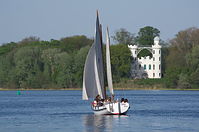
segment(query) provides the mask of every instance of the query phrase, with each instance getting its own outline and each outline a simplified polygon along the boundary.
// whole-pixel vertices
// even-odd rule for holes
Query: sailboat
[[[95,100],[91,103],[91,107],[94,113],[99,115],[104,114],[115,114],[119,115],[122,114],[126,114],[130,107],[127,99],[122,98],[121,100],[114,100],[114,94],[112,80],[111,66],[110,57],[110,41],[108,27],[107,29],[106,36],[107,40],[106,45],[106,64],[108,88],[110,92],[110,98],[106,93],[106,88],[104,84],[105,80],[104,75],[104,64],[102,48],[103,48],[102,39],[102,27],[99,21],[98,10],[97,13],[96,24],[94,42],[91,47],[88,53],[85,64],[84,69],[83,80],[83,84],[82,99],[85,100],[89,100],[89,98],[95,98]]]

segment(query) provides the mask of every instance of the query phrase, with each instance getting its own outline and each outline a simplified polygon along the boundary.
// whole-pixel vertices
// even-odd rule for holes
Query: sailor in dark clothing
[[[127,103],[128,103],[128,99],[125,99],[124,102]]]
[[[95,99],[97,102],[101,101],[101,96],[98,94]]]
[[[98,106],[102,106],[103,104],[103,100],[102,100],[100,95],[97,95],[95,99],[95,101],[96,101]]]
[[[124,98],[123,99],[122,97],[121,102],[124,103]]]

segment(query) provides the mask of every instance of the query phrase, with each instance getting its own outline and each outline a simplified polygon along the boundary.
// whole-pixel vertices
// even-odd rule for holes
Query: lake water
[[[21,91],[21,95],[17,95],[17,91],[0,91],[0,132],[74,132],[99,132],[106,131],[110,132],[114,131],[123,132],[190,132],[199,132],[199,91],[169,91],[147,90],[134,90],[130,91],[114,91],[119,99],[123,96],[130,101],[131,108],[126,116],[110,116],[105,115],[101,116],[95,116],[92,112],[90,106],[90,102],[84,101],[81,100],[81,91]]]

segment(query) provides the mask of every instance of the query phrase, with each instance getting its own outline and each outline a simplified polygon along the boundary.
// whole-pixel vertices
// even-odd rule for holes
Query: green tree
[[[83,47],[88,46],[86,45],[91,45],[93,42],[93,40],[89,39],[85,36],[81,35],[83,36],[76,36],[63,38],[60,40],[62,45],[61,49],[67,52],[67,53],[71,53],[75,51],[79,50]]]
[[[7,88],[61,88],[76,87],[80,87],[82,83],[83,69],[85,61],[86,56],[90,46],[93,40],[89,39],[85,36],[74,36],[56,40],[52,39],[49,41],[40,41],[40,39],[36,37],[28,37],[17,43],[13,43],[13,42],[0,46],[0,87]]]
[[[88,51],[89,51],[90,46],[87,46],[82,48],[77,52],[78,53],[74,55],[74,62],[75,78],[76,86],[81,87],[82,87],[83,75],[84,66]]]
[[[139,58],[143,57],[148,56],[152,57],[152,53],[148,50],[146,49],[144,49],[140,51],[137,57]]]
[[[39,48],[25,47],[21,47],[23,48],[18,49],[16,53],[15,52],[14,60],[16,68],[16,74],[18,87],[23,88],[28,88],[32,87],[33,88],[35,87],[40,88],[41,86],[42,85],[38,81],[39,80],[37,74],[41,71],[42,67],[41,58],[40,60],[40,55],[41,53]],[[37,81],[35,81],[36,79]]]
[[[140,29],[139,33],[138,31],[138,36],[136,38],[136,43],[140,44],[141,45],[152,45],[154,41],[154,38],[157,36],[159,36],[160,32],[158,29],[150,26],[146,26],[146,27]]]
[[[56,77],[58,70],[57,72],[56,58],[57,60],[56,55],[60,53],[61,53],[61,49],[55,48],[48,48],[50,49],[43,50],[41,56],[42,60],[44,63],[44,76],[49,79],[46,80],[48,80],[52,83],[50,85],[54,86],[54,85],[56,82]]]
[[[74,64],[73,60],[74,62],[73,56],[68,54],[69,53],[63,52],[61,53],[55,55],[56,60],[55,58],[55,64],[57,73],[55,78],[56,80],[56,84],[57,82],[58,87],[65,88],[73,88],[74,86],[75,81],[74,76]]]
[[[190,52],[193,47],[197,45],[199,45],[199,29],[194,27],[190,28],[189,28],[185,30],[178,32],[178,33],[175,38],[170,41],[171,45],[177,48],[177,51],[180,53],[184,53],[182,54],[186,55],[186,53]]]
[[[134,43],[134,38],[135,40],[134,34],[131,33],[126,30],[127,29],[122,28],[116,31],[114,36],[112,36],[113,40],[117,43],[120,44],[133,45]]]
[[[172,67],[173,68],[168,68],[165,73],[165,85],[164,83],[165,87],[170,88],[176,88],[178,86],[179,76],[181,72],[181,69],[180,68]]]
[[[131,61],[131,53],[127,46],[128,45],[124,45],[121,44],[117,45],[111,45],[110,49],[111,51],[111,61],[113,77],[113,81],[116,82],[120,81],[120,79],[124,78],[128,78],[130,77]]]
[[[192,88],[198,88],[199,86],[199,66],[194,73],[193,71],[189,77],[190,79],[189,80],[191,81],[189,81],[191,85]]]
[[[192,72],[194,72],[198,67],[199,69],[199,43],[196,47],[195,45],[194,48],[190,51],[192,52],[189,52],[186,56],[186,61],[188,64]]]
[[[190,28],[179,32],[178,33],[175,38],[170,41],[169,53],[166,59],[167,61],[166,67],[167,66],[169,68],[174,66],[183,67],[187,67],[187,63],[186,58],[185,58],[188,53],[191,52],[192,48],[197,45],[199,45],[199,29],[195,28]]]
[[[162,47],[161,51],[162,55],[161,56],[161,61],[162,65],[161,68],[163,76],[162,74],[163,78],[164,76],[164,74],[166,70],[166,62],[167,64],[166,59],[167,55],[168,57],[169,52],[168,47]]]
[[[189,28],[178,33],[175,38],[170,41],[170,47],[168,47],[168,51],[167,53],[168,55],[165,60],[166,73],[165,76],[168,81],[167,84],[170,84],[174,87],[184,88],[197,87],[199,84],[197,79],[195,78],[199,77],[198,74],[194,74],[198,72],[198,63],[199,63],[198,59],[199,47],[198,49],[199,41],[199,29],[195,28]]]
[[[179,76],[178,84],[178,88],[184,89],[189,88],[191,88],[191,84],[189,82],[189,76],[185,73],[181,73]]]
[[[191,52],[186,55],[186,60],[188,64],[189,67],[187,68],[189,68],[190,76],[189,75],[190,82],[192,86],[192,87],[197,88],[199,85],[199,43],[198,45],[193,47]]]
[[[6,54],[0,55],[0,87],[11,88],[17,88],[17,83],[16,79],[17,80],[15,68],[16,68],[15,65],[14,60],[15,50],[13,50],[14,48],[10,51],[5,53]]]
[[[16,46],[16,43],[12,42],[10,43],[5,44],[1,46],[0,47],[0,55],[6,54],[7,53],[11,51],[15,48],[16,48],[17,44]]]

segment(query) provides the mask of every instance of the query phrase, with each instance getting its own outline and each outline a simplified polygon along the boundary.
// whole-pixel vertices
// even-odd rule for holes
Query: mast
[[[105,62],[103,58],[103,53],[104,55],[103,50],[103,46],[102,33],[102,26],[100,23],[100,32],[101,46],[102,60],[102,66],[104,70],[104,67]],[[104,92],[105,98],[107,98],[106,91],[106,89],[105,84],[102,88],[103,92]],[[102,71],[102,75],[104,78],[104,71],[103,69]],[[101,80],[104,82],[102,82],[104,85],[105,80]]]
[[[106,96],[106,88],[104,84],[105,80],[104,79],[104,66],[103,51],[103,46],[102,31],[102,25],[99,23],[99,29],[101,44],[100,42],[99,48],[101,48],[100,51],[101,49],[101,54],[99,55],[102,61],[100,61],[102,62],[98,64],[101,66],[99,66],[101,70],[100,75],[101,73],[101,81],[100,79],[102,86],[101,87],[104,98],[106,98],[107,94]],[[99,20],[99,13],[97,9],[97,18],[99,22]]]
[[[110,57],[110,44],[109,31],[107,26],[106,37],[107,37],[106,48],[106,62],[107,76],[108,88],[112,96],[113,95],[114,95],[113,89],[112,78],[111,64]]]

